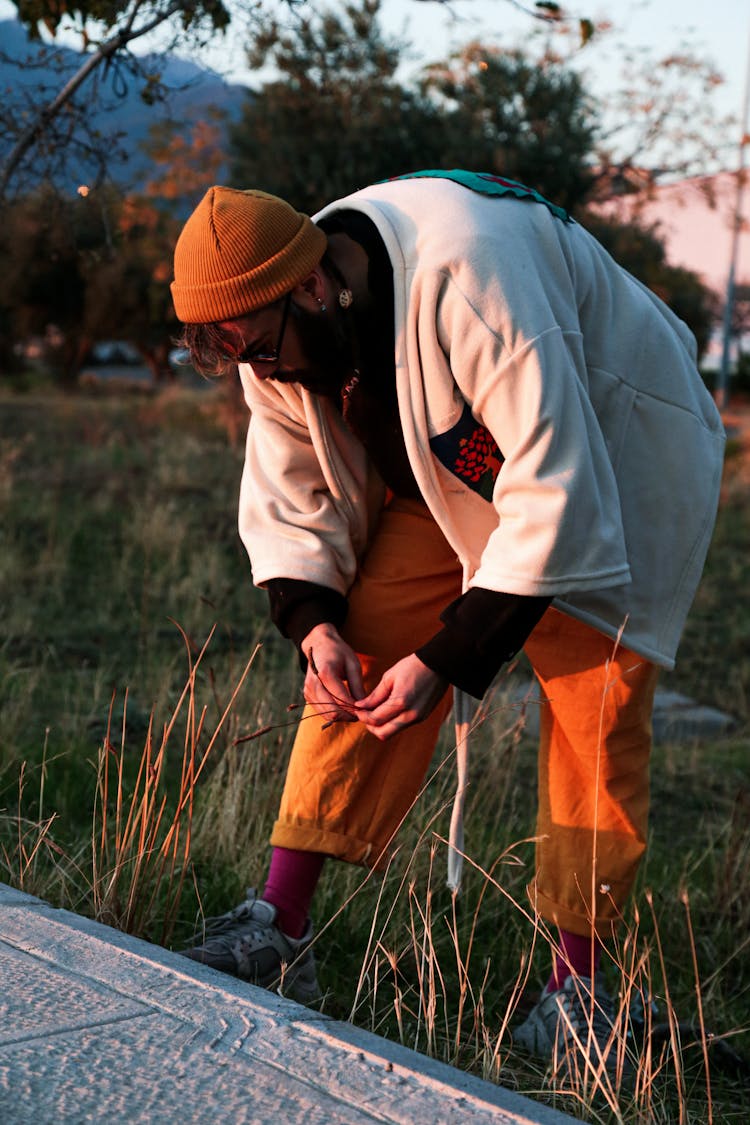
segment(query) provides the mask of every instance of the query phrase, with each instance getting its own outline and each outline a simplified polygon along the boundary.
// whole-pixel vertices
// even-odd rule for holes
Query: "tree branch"
[[[97,68],[135,40],[147,34],[179,12],[191,11],[196,6],[181,0],[173,0],[163,9],[153,14],[151,18],[137,27],[133,26],[143,0],[136,0],[124,26],[94,51],[51,101],[39,109],[35,117],[23,131],[0,169],[0,200],[5,196],[11,178],[24,156],[40,137],[48,125],[71,99],[86,80]]]

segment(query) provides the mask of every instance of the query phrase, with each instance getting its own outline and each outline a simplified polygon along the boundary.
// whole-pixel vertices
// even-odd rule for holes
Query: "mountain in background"
[[[110,140],[109,151],[117,153],[108,166],[108,175],[123,187],[133,187],[147,174],[148,160],[142,148],[154,123],[165,123],[178,132],[188,135],[193,125],[200,120],[212,120],[216,110],[220,114],[225,134],[228,123],[237,119],[248,92],[246,87],[225,83],[219,75],[188,60],[169,55],[150,55],[139,57],[144,69],[158,71],[168,93],[165,100],[148,106],[141,96],[144,83],[121,67],[102,68],[98,78],[90,77],[77,94],[79,104],[93,97],[94,83],[98,81],[98,94],[88,122]],[[52,49],[47,45],[30,39],[19,20],[0,21],[0,94],[6,110],[25,98],[38,105],[51,99],[67,79],[78,70],[85,56],[73,49],[55,44],[54,53],[57,63],[52,65]],[[77,160],[70,162],[57,178],[59,186],[74,189],[78,184],[90,182],[96,174],[96,165]],[[0,146],[9,147],[7,142],[0,141]]]

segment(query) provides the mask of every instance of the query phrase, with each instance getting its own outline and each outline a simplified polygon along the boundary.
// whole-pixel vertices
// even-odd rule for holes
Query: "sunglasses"
[[[252,347],[247,348],[232,358],[234,363],[241,364],[259,365],[261,364],[278,366],[291,303],[291,293],[288,293],[285,299],[279,333],[276,345],[272,351],[256,350]]]

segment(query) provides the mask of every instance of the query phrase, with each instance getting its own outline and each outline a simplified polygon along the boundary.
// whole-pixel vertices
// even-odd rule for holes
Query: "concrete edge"
[[[341,1052],[369,1062],[374,1074],[398,1072],[431,1089],[436,1098],[459,1104],[469,1121],[472,1113],[496,1113],[498,1121],[524,1125],[563,1125],[574,1120],[567,1115],[519,1094],[391,1041],[184,958],[175,953],[92,920],[55,907],[30,894],[0,883],[0,939],[31,955],[136,1000],[148,992],[149,1002],[188,1019],[183,1005],[177,1006],[180,989],[198,989],[202,1013],[215,1007],[217,1018],[224,1019],[229,1011],[241,1015],[243,1010],[261,1009],[268,1017],[292,1027],[296,1033],[311,1037],[332,1052]],[[23,938],[10,941],[1,920],[7,912],[27,921]],[[162,1000],[151,991],[157,978]]]

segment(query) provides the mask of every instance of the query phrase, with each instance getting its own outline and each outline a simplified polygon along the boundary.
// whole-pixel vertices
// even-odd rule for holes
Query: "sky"
[[[739,116],[742,107],[750,30],[750,0],[621,0],[560,0],[570,14],[611,20],[620,31],[624,42],[637,48],[650,43],[667,51],[675,49],[687,39],[697,49],[705,53],[726,76],[727,86],[722,99],[728,110]],[[434,0],[382,0],[383,21],[387,29],[397,35],[404,31],[426,61],[445,56],[451,48],[479,34],[502,45],[518,45],[539,23],[520,9],[534,7],[534,0],[452,0],[447,4]],[[245,69],[242,49],[237,36],[217,37],[215,47],[205,55],[217,70],[236,81],[253,79]],[[582,54],[582,61],[589,57],[600,81],[605,81],[613,61],[598,63],[599,49]],[[16,14],[10,0],[0,0],[0,18],[11,18]]]
[[[593,45],[580,53],[580,64],[590,70],[593,90],[607,88],[619,67],[618,55],[622,44],[638,49],[649,45],[666,54],[689,42],[694,53],[709,58],[727,80],[717,99],[722,113],[741,117],[743,106],[750,37],[750,0],[618,0],[563,0],[563,5],[573,14],[612,21],[617,31],[594,49]],[[383,0],[383,22],[388,31],[399,37],[403,31],[417,53],[414,63],[444,57],[454,48],[476,36],[506,46],[519,45],[540,23],[521,10],[520,4],[533,9],[533,0],[451,0],[449,6],[436,0]],[[239,81],[253,81],[244,68],[241,50],[234,59],[231,48],[220,40],[209,55],[212,66]]]
[[[605,96],[622,68],[623,47],[640,50],[648,46],[665,53],[679,50],[682,45],[689,44],[693,54],[707,57],[727,80],[717,94],[716,105],[721,117],[731,113],[738,121],[742,119],[750,42],[750,0],[620,0],[562,0],[563,5],[571,14],[612,21],[617,31],[579,52],[578,63],[586,72],[588,90]],[[382,0],[383,26],[396,37],[411,41],[413,54],[412,66],[447,56],[452,49],[476,36],[503,46],[522,45],[533,30],[543,26],[521,9],[534,7],[534,0],[449,0],[448,4],[435,0]],[[246,70],[241,35],[230,33],[227,37],[217,35],[212,47],[193,59],[218,71],[229,81],[252,83],[258,79]],[[13,17],[16,12],[8,0],[0,0],[0,18]]]

